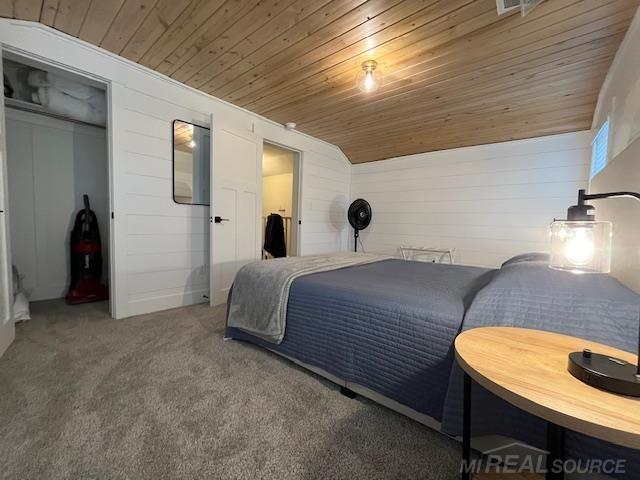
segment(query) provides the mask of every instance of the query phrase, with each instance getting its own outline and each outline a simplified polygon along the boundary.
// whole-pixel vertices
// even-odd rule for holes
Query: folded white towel
[[[86,85],[80,83],[60,76],[53,73],[37,70],[33,70],[29,72],[27,80],[28,84],[36,88],[45,87],[55,88],[74,98],[82,100],[88,100],[94,97],[104,97],[104,92],[94,87]]]
[[[89,123],[101,125],[106,124],[106,105],[102,102],[93,102],[98,108],[86,101],[71,96],[56,88],[40,87],[37,94],[39,102],[49,111],[75,119]]]

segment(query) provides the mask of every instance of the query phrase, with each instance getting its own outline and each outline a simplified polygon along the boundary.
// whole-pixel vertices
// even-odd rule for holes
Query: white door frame
[[[9,225],[7,163],[6,148],[6,128],[4,104],[4,93],[0,99],[0,274],[1,278],[0,283],[3,289],[0,293],[0,357],[15,339],[15,327],[13,319],[13,296],[11,251]],[[3,73],[3,65],[0,63],[0,78]],[[0,45],[0,58],[2,58],[3,45]]]
[[[215,116],[212,112],[210,115],[209,129],[210,127],[210,187],[209,212],[210,216],[209,223],[209,281],[209,305],[213,307],[216,305],[215,291],[214,287],[215,283],[214,268],[214,231],[215,225],[214,221],[215,213],[215,162],[215,152],[214,148],[215,144],[215,127],[216,125]]]
[[[112,87],[111,81],[82,70],[9,46],[2,45],[0,61],[3,61],[5,51],[12,56],[27,63],[33,63],[64,71],[100,84],[106,89],[107,121],[106,128],[108,192],[109,198],[109,256],[108,261],[109,283],[109,302],[111,318],[116,318],[123,313],[119,312],[116,285],[116,244],[114,232],[116,227],[114,215],[115,209],[114,166],[114,150],[113,145],[114,139],[113,116]],[[4,132],[4,95],[0,106],[2,110],[2,127]],[[9,261],[11,257],[11,251],[9,251]]]
[[[126,238],[121,234],[121,243],[116,241],[118,229],[126,224],[126,219],[116,219],[115,213],[120,204],[117,189],[123,190],[115,185],[116,167],[114,159],[114,153],[118,135],[116,133],[114,117],[113,85],[111,81],[105,81],[107,87],[106,91],[107,99],[107,145],[108,149],[107,156],[109,204],[109,286],[109,303],[111,318],[120,318],[126,315],[127,298],[124,273],[117,270],[118,258],[126,258]],[[121,254],[117,253],[117,248],[121,248]],[[123,178],[121,173],[118,178]],[[122,282],[118,277],[122,277]]]
[[[296,148],[287,145],[281,142],[276,141],[263,137],[260,145],[261,153],[261,160],[263,156],[262,148],[265,143],[288,150],[295,154],[294,161],[294,175],[293,177],[294,183],[292,191],[295,197],[295,206],[292,202],[292,236],[295,232],[296,243],[295,256],[301,255],[301,240],[302,222],[301,217],[302,205],[303,171],[303,152]],[[262,215],[262,180],[260,184],[259,210]],[[260,178],[262,179],[262,160],[260,163]],[[262,217],[260,219],[260,228],[263,229]]]

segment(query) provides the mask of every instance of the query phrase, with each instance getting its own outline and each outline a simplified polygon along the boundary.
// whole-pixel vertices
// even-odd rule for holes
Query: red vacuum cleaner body
[[[102,255],[100,233],[96,215],[90,208],[88,194],[83,196],[85,208],[77,214],[71,234],[70,246],[71,260],[71,284],[65,300],[70,304],[76,304],[107,300],[109,297],[108,288],[101,283],[102,269]]]

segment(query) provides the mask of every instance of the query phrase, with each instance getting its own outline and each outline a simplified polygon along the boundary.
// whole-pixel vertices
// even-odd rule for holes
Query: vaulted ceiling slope
[[[296,121],[299,130],[340,146],[354,164],[395,156],[586,129],[590,127],[598,91],[640,0],[546,0],[525,18],[517,14],[498,17],[494,0],[141,0],[0,0],[0,16],[38,21],[151,68],[184,83],[279,122]],[[355,87],[355,79],[363,61],[375,58],[384,77],[383,87],[373,94],[364,94]]]

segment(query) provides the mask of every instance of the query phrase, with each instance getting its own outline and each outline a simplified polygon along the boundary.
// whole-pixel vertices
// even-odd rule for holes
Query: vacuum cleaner
[[[89,196],[83,194],[84,208],[76,216],[70,240],[71,276],[71,282],[68,293],[65,298],[70,305],[106,300],[109,298],[108,288],[101,283],[102,271],[102,257],[100,233],[96,214],[90,209]]]

